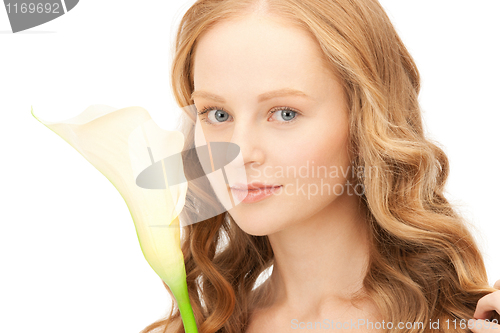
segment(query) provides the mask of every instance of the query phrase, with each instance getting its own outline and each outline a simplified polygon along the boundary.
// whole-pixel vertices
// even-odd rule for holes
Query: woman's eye
[[[285,108],[286,109],[276,110],[278,111],[273,111],[273,117],[275,113],[276,114],[277,114],[281,117],[277,117],[282,119],[284,120],[279,122],[283,122],[288,123],[290,122],[294,120],[295,120],[296,116],[298,113],[298,112]]]
[[[215,125],[226,122],[231,117],[227,111],[222,108],[218,107],[205,107],[200,113],[199,111],[199,116],[202,117],[202,121],[210,125]],[[299,112],[293,110],[287,107],[282,107],[270,111],[272,118],[276,113],[277,122],[281,124],[287,124],[292,122],[296,120]]]
[[[209,117],[210,122],[215,123],[220,122],[224,122],[229,118],[229,114],[226,112],[222,110],[210,110],[207,115],[208,119]]]
[[[230,116],[229,115],[224,109],[220,108],[211,107],[207,107],[202,110],[199,114],[202,118],[201,120],[210,125],[212,125],[225,122]]]

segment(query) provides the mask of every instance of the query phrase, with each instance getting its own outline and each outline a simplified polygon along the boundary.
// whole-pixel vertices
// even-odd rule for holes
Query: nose
[[[238,124],[236,120],[235,123],[234,130],[230,142],[237,144],[239,146],[241,154],[243,158],[244,164],[245,167],[255,165],[255,166],[264,164],[265,156],[264,151],[262,133],[259,132],[259,129],[247,122],[242,121]]]

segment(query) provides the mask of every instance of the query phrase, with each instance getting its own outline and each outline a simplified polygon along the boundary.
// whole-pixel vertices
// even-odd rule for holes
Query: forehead
[[[298,89],[331,78],[332,73],[328,71],[317,41],[313,39],[308,32],[283,19],[272,16],[254,14],[231,20],[219,22],[201,37],[198,43],[194,58],[194,79],[196,89],[210,88],[215,89],[221,88],[230,83],[235,88],[240,86],[258,85],[264,89],[286,84],[288,86],[293,85]]]

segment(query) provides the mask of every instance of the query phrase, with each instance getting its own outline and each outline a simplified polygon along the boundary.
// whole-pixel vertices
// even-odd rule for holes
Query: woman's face
[[[250,15],[239,19],[219,23],[206,33],[199,41],[194,60],[194,91],[193,100],[198,111],[209,110],[198,118],[207,142],[223,141],[236,143],[240,147],[248,183],[257,182],[274,185],[281,185],[277,192],[263,200],[250,203],[242,202],[229,210],[230,215],[245,232],[254,235],[268,235],[322,214],[326,217],[329,209],[336,205],[345,204],[345,196],[349,195],[345,185],[351,171],[348,153],[348,112],[341,84],[323,62],[318,44],[304,31],[274,17],[258,15]]]

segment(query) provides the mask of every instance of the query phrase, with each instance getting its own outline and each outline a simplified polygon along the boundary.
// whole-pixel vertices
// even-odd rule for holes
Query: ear
[[[500,289],[500,280],[497,280],[494,285],[493,287],[497,289]]]

